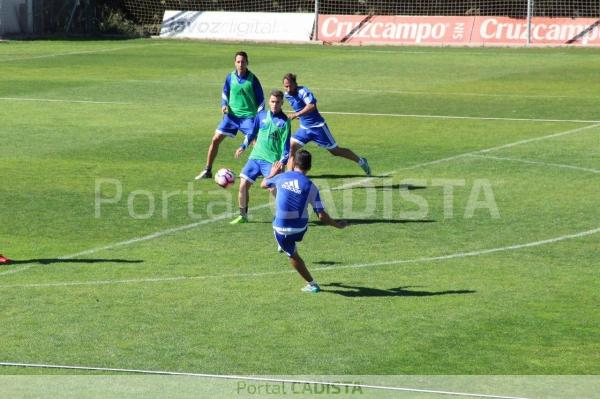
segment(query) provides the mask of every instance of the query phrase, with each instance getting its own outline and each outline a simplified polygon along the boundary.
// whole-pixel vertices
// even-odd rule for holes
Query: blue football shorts
[[[300,127],[295,133],[292,140],[298,142],[303,146],[313,141],[321,147],[328,149],[332,149],[337,147],[337,144],[330,131],[326,123],[322,127],[314,127],[306,128]]]
[[[273,164],[267,161],[254,159],[249,159],[240,174],[240,177],[244,178],[251,183],[255,183],[256,179],[261,176],[265,177],[269,175],[271,171]]]
[[[252,133],[254,126],[254,117],[238,117],[229,113],[224,115],[222,120],[216,129],[217,133],[230,137],[235,137],[238,131],[240,131],[247,136]]]
[[[301,242],[307,230],[306,228],[304,231],[298,233],[288,234],[281,234],[276,231],[274,233],[275,238],[279,245],[287,255],[290,258],[296,251],[296,242]]]

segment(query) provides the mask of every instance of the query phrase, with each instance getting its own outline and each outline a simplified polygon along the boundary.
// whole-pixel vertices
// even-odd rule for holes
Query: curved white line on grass
[[[464,153],[436,160],[421,163],[399,169],[399,171],[404,170],[410,170],[441,163],[463,158],[470,156],[476,156],[481,153],[486,153],[515,146],[527,144],[538,141],[550,139],[577,133],[593,128],[600,127],[600,123],[578,128],[552,134],[518,141],[488,148]],[[338,190],[350,188],[362,185],[380,177],[386,177],[398,172],[396,171],[390,171],[376,177],[371,177],[348,183],[332,189],[333,190]]]
[[[92,104],[97,104],[120,105],[129,105],[133,103],[123,102],[100,101],[86,100],[75,100],[55,99],[33,98],[6,97],[0,97],[0,100],[9,101],[19,101],[42,102],[46,102],[69,103]]]
[[[329,111],[319,111],[323,114],[357,116],[375,116],[392,117],[415,118],[444,119],[478,120],[512,121],[544,122],[558,122],[581,123],[600,123],[600,120],[558,119],[522,118],[491,117],[463,116],[441,115],[408,114],[377,113],[344,112]]]
[[[499,157],[487,155],[468,154],[467,156],[476,158],[485,159],[504,161],[523,163],[536,165],[556,167],[559,168],[570,169],[578,171],[591,172],[589,173],[599,174],[600,170],[596,169],[574,166],[565,164],[551,163],[541,161],[537,161],[504,157]]]
[[[460,258],[472,257],[501,252],[541,246],[555,243],[567,240],[580,238],[600,233],[600,226],[598,228],[544,240],[495,248],[430,257],[426,257],[413,259],[401,259],[369,263],[365,263],[337,266],[332,266],[310,269],[314,271],[334,271],[344,269],[353,269],[392,265],[421,263],[450,260]],[[125,284],[132,283],[165,282],[192,280],[201,280],[217,278],[263,277],[271,275],[278,275],[295,273],[294,269],[293,270],[278,271],[257,273],[237,273],[219,275],[199,276],[182,276],[158,278],[135,279],[121,280],[105,280],[30,284],[0,285],[0,289],[21,288],[39,288],[96,285]]]
[[[247,376],[237,375],[226,375],[199,373],[162,371],[133,369],[112,368],[83,366],[55,365],[45,364],[33,364],[10,362],[0,362],[0,366],[16,367],[37,368],[63,369],[72,370],[95,371],[141,374],[150,375],[159,375],[180,376],[234,380],[253,381],[294,384],[324,385],[348,388],[359,388],[420,393],[426,393],[442,395],[501,399],[528,399],[521,397],[503,396],[486,394],[468,393],[412,388],[349,383],[343,383],[313,380],[295,379],[286,379],[270,377]]]

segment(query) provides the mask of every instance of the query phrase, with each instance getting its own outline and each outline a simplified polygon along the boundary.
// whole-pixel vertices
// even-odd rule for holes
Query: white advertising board
[[[314,14],[308,13],[273,13],[251,12],[210,12],[188,11],[165,11],[160,34],[160,38],[173,38],[227,40],[267,41],[272,42],[310,42],[314,21]]]

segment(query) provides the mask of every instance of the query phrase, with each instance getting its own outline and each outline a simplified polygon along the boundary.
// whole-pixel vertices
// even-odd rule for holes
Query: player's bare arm
[[[342,220],[338,220],[332,219],[328,213],[324,211],[317,213],[320,222],[321,222],[339,229],[341,229],[345,228],[348,224],[346,221]]]

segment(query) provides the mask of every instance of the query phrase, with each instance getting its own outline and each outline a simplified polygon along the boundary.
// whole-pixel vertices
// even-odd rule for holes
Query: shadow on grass
[[[423,219],[368,219],[342,218],[339,220],[344,220],[350,225],[377,224],[395,224],[418,223],[433,223],[437,220]],[[325,226],[329,226],[325,224],[317,221],[312,221],[308,224],[315,227]]]
[[[331,191],[349,190],[356,189],[366,189],[387,190],[398,190],[396,189],[415,190],[425,189],[428,187],[418,185],[408,184],[404,184],[396,183],[398,184],[378,185],[374,185],[364,184],[348,187],[332,188]]]
[[[41,258],[37,259],[31,259],[17,260],[13,259],[11,264],[33,264],[35,263],[44,265],[56,263],[141,263],[145,261],[141,260],[137,260],[115,259],[71,259],[49,258]]]
[[[312,179],[334,179],[353,178],[357,178],[361,177],[366,179],[369,178],[381,178],[390,177],[385,175],[378,176],[372,175],[374,176],[367,176],[364,174],[330,174],[312,175],[307,176]]]
[[[340,264],[343,262],[333,261],[318,261],[314,262],[310,262],[312,263],[322,265],[331,265]]]
[[[382,289],[358,286],[347,285],[342,283],[321,284],[322,292],[331,293],[347,297],[393,297],[397,296],[408,297],[420,297],[446,295],[465,294],[477,293],[473,290],[458,290],[436,291],[408,290],[409,286],[386,289]],[[322,288],[326,287],[343,288],[339,289]]]

